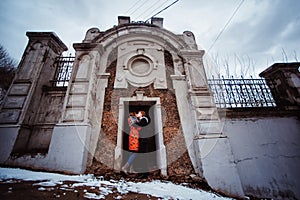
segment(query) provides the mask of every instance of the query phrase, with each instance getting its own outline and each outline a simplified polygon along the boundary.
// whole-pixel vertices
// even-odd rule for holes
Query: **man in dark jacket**
[[[137,123],[135,123],[139,126],[143,127],[148,125],[149,124],[149,120],[146,116],[146,115],[145,111],[139,111],[137,114],[138,119],[139,119]]]
[[[150,130],[144,128],[142,128],[146,126],[150,123],[150,119],[146,116],[146,112],[144,111],[140,111],[137,113],[138,121],[136,124],[141,127],[142,127],[141,132],[140,143],[142,147],[139,151],[141,153],[148,153],[148,148],[149,150],[148,144],[149,146],[148,141],[147,135],[150,133],[146,133]],[[145,171],[143,172],[138,174],[137,177],[138,178],[145,178],[148,176],[148,172],[145,172],[146,169],[148,164],[147,164],[148,160],[142,160],[144,161],[140,164],[145,165],[146,163],[146,166],[143,166],[144,169],[141,171]]]

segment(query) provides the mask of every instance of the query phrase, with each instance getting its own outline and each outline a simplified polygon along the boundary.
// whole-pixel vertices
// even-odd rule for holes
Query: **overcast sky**
[[[294,0],[180,0],[156,17],[164,17],[164,28],[178,34],[186,30],[190,30],[195,34],[199,49],[204,49],[212,62],[206,64],[206,68],[215,68],[221,72],[226,62],[230,63],[232,75],[244,73],[255,75],[275,62],[292,61],[300,60],[300,0]],[[20,60],[28,40],[25,35],[26,31],[54,31],[73,53],[72,44],[83,40],[87,30],[92,27],[97,27],[102,31],[107,30],[117,24],[117,17],[121,15],[131,16],[131,20],[138,21],[144,20],[168,5],[176,0],[0,0],[0,42],[14,59]]]

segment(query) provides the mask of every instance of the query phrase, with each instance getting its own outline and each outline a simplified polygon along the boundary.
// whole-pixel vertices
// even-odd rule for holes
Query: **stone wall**
[[[35,99],[35,101],[39,103],[34,113],[36,117],[32,118],[33,124],[28,124],[23,126],[18,136],[12,152],[12,156],[20,156],[26,154],[34,154],[38,153],[47,154],[51,140],[53,129],[55,124],[58,123],[59,119],[61,116],[61,111],[66,92],[66,88],[54,88],[44,87],[42,94],[40,99]]]
[[[234,163],[236,163],[244,192],[246,196],[250,196],[258,198],[291,199],[300,199],[300,171],[300,137],[299,133],[300,127],[299,118],[295,117],[281,117],[279,113],[267,116],[257,117],[253,112],[251,117],[244,116],[242,119],[239,112],[239,118],[234,118],[231,112],[231,118],[227,118],[222,132],[228,136],[234,157]],[[264,110],[263,113],[268,113],[268,110]]]

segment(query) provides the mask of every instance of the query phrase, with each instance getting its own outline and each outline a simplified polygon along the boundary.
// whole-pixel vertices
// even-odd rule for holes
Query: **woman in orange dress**
[[[148,118],[145,117],[145,112],[143,111],[139,111],[137,115],[135,112],[130,112],[130,114],[128,118],[128,123],[130,127],[129,140],[129,151],[133,152],[126,163],[122,168],[122,171],[127,172],[128,172],[128,170],[136,156],[136,154],[139,150],[139,145],[140,131],[142,126],[146,126],[148,123]]]
[[[139,131],[141,130],[141,127],[137,126],[138,120],[138,119],[135,113],[133,112],[131,112],[129,117],[128,118],[128,123],[130,127],[129,140],[129,151],[131,151],[138,152],[139,148],[139,139],[140,135]]]

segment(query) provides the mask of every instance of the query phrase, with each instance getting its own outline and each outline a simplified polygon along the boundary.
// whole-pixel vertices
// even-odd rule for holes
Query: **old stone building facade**
[[[151,23],[139,23],[131,22],[129,17],[120,16],[118,20],[118,25],[106,31],[101,31],[97,28],[89,28],[82,43],[73,44],[76,54],[74,60],[69,60],[73,67],[57,69],[60,57],[67,48],[53,32],[26,32],[29,40],[15,78],[1,107],[0,117],[1,145],[0,163],[3,165],[25,167],[70,173],[105,173],[109,171],[120,171],[130,154],[128,150],[128,131],[127,118],[130,111],[145,110],[150,121],[149,125],[143,128],[146,130],[140,140],[141,150],[136,159],[138,161],[134,169],[139,172],[157,171],[163,176],[188,177],[192,174],[196,174],[208,182],[212,188],[231,195],[241,197],[258,194],[261,188],[250,181],[241,165],[244,155],[239,154],[239,145],[243,145],[246,141],[234,140],[237,129],[245,118],[238,122],[231,119],[226,123],[221,118],[208,84],[203,62],[204,50],[198,48],[193,33],[185,30],[183,34],[177,35],[163,28],[163,18],[152,18]],[[295,138],[299,123],[293,118],[289,118],[285,123],[293,124],[291,133]],[[272,190],[281,191],[280,186]],[[299,180],[293,187],[298,188]],[[255,125],[245,123],[250,127]],[[274,192],[268,195],[276,196]],[[300,194],[289,194],[296,196]]]
[[[7,150],[7,156],[11,158],[5,162],[19,165],[19,161],[23,155],[39,153],[47,156],[33,161],[22,162],[22,165],[75,173],[84,173],[88,166],[91,171],[94,165],[98,169],[112,169],[119,170],[124,161],[125,151],[123,135],[129,110],[140,108],[146,110],[152,122],[151,133],[153,149],[147,153],[154,158],[151,168],[160,170],[162,175],[180,174],[187,175],[197,172],[203,174],[195,154],[193,138],[200,134],[220,134],[219,130],[210,130],[210,123],[218,123],[218,114],[207,84],[202,59],[204,50],[198,50],[193,33],[186,30],[182,35],[176,35],[162,28],[164,19],[158,18],[153,18],[151,23],[131,23],[129,17],[118,17],[119,22],[118,26],[103,32],[96,28],[88,30],[82,43],[73,44],[76,51],[72,74],[67,87],[59,87],[59,83],[52,84],[57,75],[54,66],[57,57],[67,48],[54,33],[42,32],[28,32],[29,41],[15,79],[4,103],[1,112],[1,124],[16,124],[2,129],[15,137]],[[179,159],[185,162],[175,162]]]

